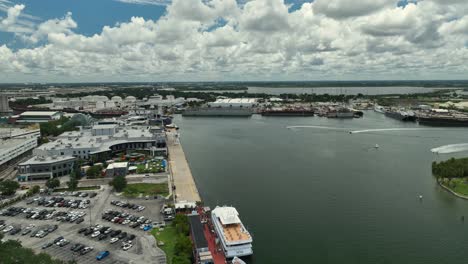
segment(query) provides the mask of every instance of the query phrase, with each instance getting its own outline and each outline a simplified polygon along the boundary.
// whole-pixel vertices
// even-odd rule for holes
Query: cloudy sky
[[[228,0],[0,0],[0,82],[81,82],[104,81],[205,81],[292,80],[441,79],[468,79],[468,0]]]

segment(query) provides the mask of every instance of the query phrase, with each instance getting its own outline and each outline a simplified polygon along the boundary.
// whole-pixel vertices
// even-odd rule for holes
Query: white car
[[[94,238],[95,237],[99,236],[101,234],[99,233],[101,232],[97,231],[95,232],[90,236]]]
[[[130,220],[126,220],[121,223],[124,225],[128,225],[126,224],[130,223]]]
[[[126,251],[132,247],[133,245],[129,243],[124,243],[122,247],[123,250]]]
[[[6,233],[10,231],[14,228],[11,224],[10,226],[8,226],[2,230],[4,231],[2,232]]]
[[[118,240],[119,242],[119,238],[117,237],[115,237],[111,239],[110,242],[112,244],[117,242]]]

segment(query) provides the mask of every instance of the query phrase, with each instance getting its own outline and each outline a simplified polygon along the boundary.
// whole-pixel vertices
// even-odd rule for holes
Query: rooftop
[[[21,112],[20,116],[52,116],[57,114],[60,112],[52,111],[27,111],[22,113]]]
[[[117,130],[113,136],[99,135],[93,136],[92,131],[89,129],[81,131],[74,131],[66,132],[58,136],[56,141],[47,143],[38,147],[41,150],[47,150],[69,148],[80,149],[84,148],[91,149],[91,153],[96,152],[105,151],[109,150],[109,147],[116,144],[130,142],[145,142],[154,141],[157,137],[158,134],[154,134],[151,130],[151,127],[145,127],[116,127]],[[114,127],[116,125],[100,125],[99,128],[110,126]]]
[[[196,249],[199,249],[208,248],[208,244],[206,239],[204,233],[203,227],[200,220],[200,216],[197,214],[188,216],[192,235],[192,238],[194,242]]]
[[[74,157],[66,156],[36,156],[24,162],[19,164],[20,165],[30,165],[47,163],[54,162],[58,162],[72,160],[76,159]]]
[[[108,165],[107,169],[122,168],[127,168],[128,164],[128,162],[114,162],[116,163],[112,163]]]
[[[24,142],[25,142],[25,139],[8,139],[6,140],[0,139],[0,148],[2,151],[5,150],[15,147],[19,145]]]
[[[113,129],[118,127],[118,125],[116,124],[98,124],[100,125],[95,125],[91,128],[94,129]]]
[[[217,207],[211,212],[213,213],[218,217],[223,225],[225,225],[241,223],[240,219],[239,219],[237,210],[233,207]]]

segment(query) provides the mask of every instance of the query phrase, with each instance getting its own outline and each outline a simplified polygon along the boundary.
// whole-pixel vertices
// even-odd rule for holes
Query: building
[[[106,176],[109,177],[126,176],[128,173],[128,162],[116,162],[108,165],[106,171]]]
[[[6,167],[14,165],[16,161],[22,158],[33,150],[37,145],[37,140],[40,135],[40,129],[30,129],[8,128],[0,128],[0,170],[6,169]]]
[[[22,124],[23,123],[42,123],[57,120],[61,118],[62,117],[62,113],[60,112],[48,111],[28,111],[22,113],[14,118],[16,123]]]
[[[32,158],[25,162],[18,164],[18,171],[17,180],[20,181],[45,180],[64,176],[68,176],[73,171],[74,165],[76,158],[72,157],[52,156],[37,156]]]
[[[37,140],[36,136],[31,138],[27,138],[23,139],[18,138],[12,139],[0,139],[0,165],[3,165],[29,151],[37,147]]]
[[[200,216],[197,214],[192,214],[188,216],[190,226],[191,236],[193,242],[194,250],[194,255],[196,259],[196,263],[205,264],[215,263],[209,250],[208,243],[205,237],[204,232],[204,228],[200,220]]]
[[[5,94],[0,94],[0,114],[4,113],[8,113],[11,112],[11,108],[10,110],[9,105],[8,96]]]
[[[35,149],[33,153],[37,156],[70,156],[83,159],[107,160],[109,156],[121,152],[125,152],[135,150],[146,150],[150,153],[159,153],[164,152],[167,156],[167,148],[164,133],[158,133],[159,129],[148,126],[137,126],[133,127],[119,126],[111,123],[110,125],[96,125],[89,129],[84,129],[77,131],[66,132],[58,136],[56,141],[50,142],[42,145]]]

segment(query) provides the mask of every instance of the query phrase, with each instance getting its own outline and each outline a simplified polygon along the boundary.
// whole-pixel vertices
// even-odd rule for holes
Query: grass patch
[[[167,261],[168,264],[171,264],[175,253],[175,246],[177,238],[177,232],[176,228],[171,225],[166,226],[163,231],[159,231],[159,229],[152,229],[151,234],[156,238],[157,242],[163,241],[164,245],[165,246],[157,246],[160,248],[165,252]]]
[[[467,196],[468,196],[468,179],[466,178],[453,178],[449,183],[448,180],[444,180],[443,179],[442,184],[450,189],[455,192],[462,195]]]
[[[136,183],[134,184],[128,184],[126,188],[125,188],[123,192],[124,196],[131,197],[138,197],[140,194],[144,196],[148,195],[151,196],[159,195],[166,196],[169,194],[168,185],[167,183],[156,184],[150,183]]]
[[[86,187],[77,187],[75,191],[82,191],[95,190],[99,190],[100,188],[100,186],[90,186]],[[53,192],[59,192],[70,191],[69,188],[56,188],[58,189],[54,189]]]

